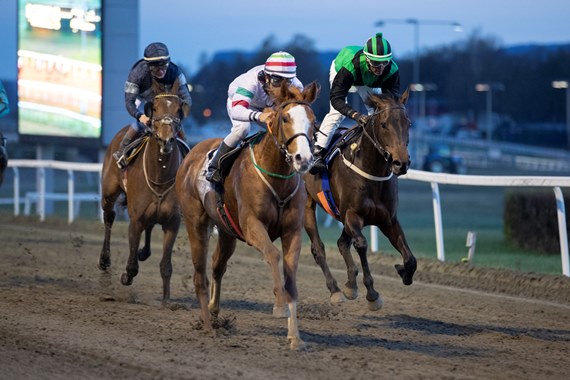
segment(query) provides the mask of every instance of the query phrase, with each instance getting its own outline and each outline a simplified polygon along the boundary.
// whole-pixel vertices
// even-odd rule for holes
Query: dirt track
[[[125,223],[119,224],[113,233],[112,246],[113,273],[104,276],[96,266],[103,236],[101,223],[38,223],[0,215],[0,379],[80,379],[123,378],[152,379],[343,379],[406,378],[468,379],[472,378],[531,379],[566,379],[570,365],[570,279],[559,276],[518,275],[505,271],[478,270],[460,265],[446,265],[430,261],[420,261],[415,283],[409,287],[402,286],[392,266],[396,261],[384,254],[370,258],[376,286],[384,298],[384,308],[376,312],[367,311],[363,287],[359,299],[339,305],[330,305],[323,277],[306,247],[303,251],[298,274],[300,331],[309,348],[301,353],[289,350],[286,339],[286,320],[271,317],[273,298],[268,268],[257,252],[240,243],[228,269],[222,289],[221,317],[223,325],[215,338],[200,330],[185,231],[181,230],[175,251],[171,308],[161,307],[161,283],[158,266],[160,258],[160,227],[154,232],[153,255],[145,262],[131,287],[120,286],[119,277],[124,269],[127,252]],[[337,253],[329,252],[338,282],[343,283],[345,277]]]

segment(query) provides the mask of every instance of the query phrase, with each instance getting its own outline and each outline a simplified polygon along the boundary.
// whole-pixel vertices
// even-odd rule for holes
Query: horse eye
[[[288,122],[290,121],[290,117],[288,115],[284,115],[283,118],[283,122],[287,123]]]
[[[387,129],[387,124],[384,122],[382,122],[381,125],[382,128]]]

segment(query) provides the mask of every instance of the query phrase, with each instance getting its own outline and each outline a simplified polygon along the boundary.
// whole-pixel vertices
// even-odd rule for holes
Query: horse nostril
[[[302,162],[302,158],[301,154],[296,154],[294,157],[295,161],[299,163]]]
[[[402,164],[399,160],[395,160],[392,162],[392,166],[396,168],[401,168]]]

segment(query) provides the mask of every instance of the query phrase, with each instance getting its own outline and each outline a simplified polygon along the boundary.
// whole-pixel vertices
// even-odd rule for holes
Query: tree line
[[[420,82],[432,84],[436,90],[426,94],[429,98],[428,114],[454,114],[470,119],[485,111],[485,94],[474,90],[477,83],[493,84],[493,112],[506,116],[516,123],[565,123],[565,92],[551,87],[552,80],[570,80],[570,44],[504,47],[493,37],[484,37],[477,31],[463,40],[452,44],[426,50],[420,54]],[[228,85],[234,78],[256,65],[262,64],[271,53],[278,50],[288,51],[295,56],[298,67],[297,77],[305,84],[316,80],[321,86],[321,95],[314,105],[315,114],[321,121],[329,108],[329,66],[336,52],[326,54],[316,51],[314,41],[302,35],[297,35],[285,44],[278,44],[273,36],[267,37],[255,52],[232,52],[229,59],[214,59],[206,62],[189,80],[193,87],[194,118],[200,125],[208,120],[201,111],[207,108],[211,110],[211,118],[220,120],[227,118],[226,103]],[[402,91],[412,83],[413,57],[396,57],[401,74]],[[410,109],[418,99],[417,92],[411,94]],[[323,60],[323,56],[330,57],[328,61]]]

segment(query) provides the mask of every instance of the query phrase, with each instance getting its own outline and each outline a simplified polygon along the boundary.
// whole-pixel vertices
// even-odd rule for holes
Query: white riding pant
[[[234,148],[243,140],[247,137],[251,130],[251,122],[247,121],[240,121],[232,119],[230,116],[230,120],[232,124],[231,132],[224,138],[224,143],[228,146]],[[228,98],[227,103],[227,107],[228,115],[230,115],[230,110],[231,106],[231,99]]]
[[[337,128],[346,117],[339,112],[330,103],[330,110],[324,118],[319,128],[321,131],[316,133],[316,145],[317,145],[323,148],[327,148]],[[349,92],[357,92],[360,97],[363,101],[369,115],[374,114],[375,108],[368,105],[368,97],[372,94],[381,95],[381,88],[373,88],[366,86],[353,86]],[[330,67],[330,72],[329,79],[331,87],[334,79],[337,73],[335,69],[335,62],[334,59]]]

